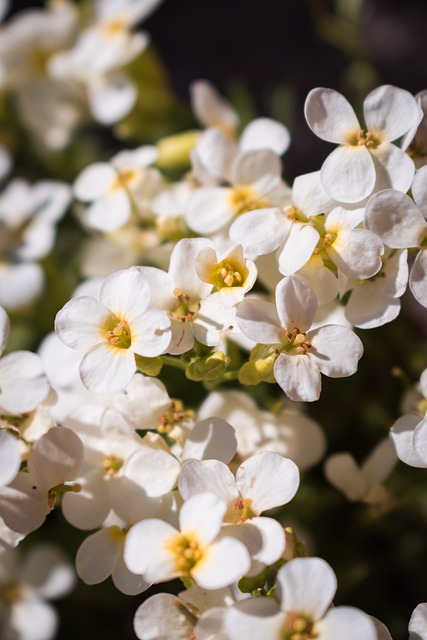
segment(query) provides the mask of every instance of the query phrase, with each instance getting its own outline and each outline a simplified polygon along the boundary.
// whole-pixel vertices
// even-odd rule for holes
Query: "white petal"
[[[337,584],[335,575],[331,567],[322,558],[311,557],[309,558],[297,558],[290,561],[279,570],[277,577],[277,591],[281,604],[281,608],[288,612],[297,612],[310,618],[315,621],[323,617],[331,603],[336,592]]]
[[[306,401],[310,402],[318,399],[320,395],[321,385],[321,376],[319,370],[313,363],[310,358],[305,355],[289,355],[285,353],[281,353],[277,359],[274,366],[274,374],[276,381],[290,399],[296,401]]]
[[[174,287],[178,287],[184,293],[196,301],[204,298],[211,292],[211,285],[203,282],[198,278],[195,267],[195,263],[196,257],[200,250],[211,245],[210,241],[204,238],[186,238],[179,241],[176,245],[170,259],[169,275]]]
[[[420,209],[424,216],[427,217],[427,166],[423,166],[416,172],[411,188],[412,194],[415,202]]]
[[[291,275],[305,266],[312,256],[319,239],[319,234],[312,226],[296,222],[291,225],[289,234],[280,250],[278,252],[278,267],[280,272],[284,275]]]
[[[233,183],[240,185],[250,185],[255,183],[261,178],[265,176],[270,176],[279,177],[281,174],[281,164],[279,156],[272,151],[264,149],[242,153],[237,156],[233,166]],[[267,193],[259,193],[260,197],[262,198],[268,195]]]
[[[347,277],[355,279],[366,279],[371,277],[379,271],[382,265],[381,256],[383,252],[383,245],[379,238],[373,233],[365,229],[341,229],[338,233],[337,238],[327,250],[328,254],[336,265]]]
[[[324,618],[315,626],[315,630],[319,635],[319,639],[324,640],[340,640],[345,637],[348,640],[359,640],[362,638],[365,640],[378,640],[378,638],[374,623],[368,615],[357,609],[352,607],[338,607],[336,608],[331,608],[326,614]]]
[[[290,134],[287,128],[279,122],[266,118],[258,118],[249,123],[242,132],[239,142],[239,146],[242,152],[253,150],[268,149],[273,151],[278,155],[282,155],[288,148],[290,144]]]
[[[100,294],[100,301],[106,308],[111,310],[119,319],[124,319],[130,323],[137,317],[147,309],[150,301],[150,290],[147,282],[143,275],[136,269],[126,269],[114,273],[105,280],[101,287]]]
[[[75,181],[73,189],[75,197],[80,200],[89,202],[95,200],[104,195],[115,179],[117,174],[111,164],[107,163],[95,163],[85,168]]]
[[[281,327],[279,318],[275,306],[271,303],[258,300],[245,299],[239,304],[236,315],[236,322],[242,333],[255,342],[263,344],[272,344],[281,343],[284,339],[284,332]]]
[[[55,331],[62,342],[74,349],[86,349],[98,344],[103,340],[103,335],[106,326],[111,319],[111,311],[94,298],[83,296],[71,300],[60,310],[56,316],[55,323]]]
[[[351,501],[361,500],[366,494],[368,490],[368,486],[364,477],[360,469],[351,455],[346,453],[338,453],[330,456],[326,461],[324,469],[326,477],[330,483],[344,494]]]
[[[308,95],[305,104],[305,115],[308,125],[317,136],[329,142],[343,143],[347,142],[348,135],[359,130],[360,125],[353,109],[348,101],[339,93],[331,89],[321,88],[315,88]]]
[[[387,480],[396,465],[398,459],[393,445],[389,438],[385,438],[379,442],[377,446],[373,450],[363,464],[361,468],[363,474],[370,486],[381,483]]]
[[[94,347],[85,354],[80,365],[80,373],[82,381],[86,388],[94,393],[101,394],[108,394],[122,390],[127,386],[136,370],[134,353],[129,349],[123,349],[104,343]]]
[[[163,311],[153,309],[149,309],[134,320],[131,329],[132,338],[131,347],[134,352],[145,357],[155,357],[166,352],[171,342],[172,334],[170,317]]]
[[[171,538],[175,537],[178,533],[176,529],[164,521],[156,519],[146,519],[131,527],[127,535],[124,550],[124,559],[129,570],[137,574],[142,574],[147,581],[158,582],[169,580],[180,574],[175,566],[174,557],[168,549],[168,544]]]
[[[172,640],[189,640],[193,632],[193,626],[185,612],[185,608],[178,597],[164,593],[159,593],[147,599],[143,604],[139,606],[135,614],[134,621],[134,630],[137,637],[141,640]]]
[[[223,131],[216,128],[210,128],[201,134],[194,149],[191,153],[192,166],[195,176],[203,186],[213,186],[225,179],[228,180],[231,174],[231,168],[233,160],[236,154],[236,143]]]
[[[398,419],[393,425],[390,431],[390,437],[396,450],[398,456],[404,463],[417,468],[427,468],[427,463],[423,460],[414,447],[414,433],[417,426],[420,422],[419,416],[408,414]]]
[[[207,127],[220,127],[224,125],[233,131],[238,125],[238,115],[234,109],[217,91],[213,84],[205,80],[198,80],[191,83],[190,88],[191,103],[193,111],[200,122]]]
[[[86,584],[90,585],[99,584],[108,578],[111,574],[115,564],[121,553],[125,537],[121,530],[118,526],[112,526],[99,531],[86,538],[80,546],[77,552],[76,559],[76,567],[78,575]]]
[[[98,230],[107,233],[115,231],[128,222],[131,214],[131,203],[126,190],[120,189],[97,200],[90,206],[86,210],[83,215],[84,221],[90,228]]]
[[[0,430],[0,487],[9,484],[14,479],[18,472],[21,464],[21,454],[19,444],[16,438],[5,431]]]
[[[0,354],[3,353],[9,338],[10,328],[10,321],[8,316],[5,310],[0,306]]]
[[[3,519],[6,525],[15,532],[24,534],[28,534],[41,526],[51,509],[48,503],[47,494],[45,489],[34,484],[34,480],[30,474],[25,472],[20,472],[9,485],[0,489],[0,515]]]
[[[127,115],[132,108],[137,98],[137,89],[134,83],[124,73],[115,73],[104,77],[102,80],[100,78],[89,86],[89,94],[88,96],[90,109],[95,119],[102,124],[106,125],[115,123]]]
[[[202,187],[194,192],[189,201],[187,206],[186,219],[188,226],[197,233],[204,235],[209,235],[218,231],[231,222],[235,214],[232,199],[232,191],[230,188],[214,187]]]
[[[273,599],[264,597],[258,597],[256,598],[249,598],[229,608],[225,615],[224,625],[227,635],[230,640],[242,640],[242,638],[247,638],[253,640],[275,640],[280,638],[282,633],[286,617]]]
[[[375,132],[379,131],[384,133],[390,141],[395,140],[411,129],[418,119],[418,110],[417,103],[413,95],[404,89],[388,85],[384,85],[379,87],[370,93],[366,98],[364,102],[364,114],[365,120],[368,130]]]
[[[162,450],[146,446],[141,446],[125,463],[122,469],[122,474],[144,489],[147,495],[151,497],[156,497],[164,495],[171,491],[175,485],[180,469],[180,463],[171,455]]]
[[[33,353],[25,351],[17,351],[2,357],[0,361],[0,406],[8,412],[17,414],[31,411],[46,398],[50,388],[49,384],[46,378],[40,357]]]
[[[350,203],[357,203],[369,196],[375,187],[376,177],[374,162],[371,155],[365,146],[357,146],[345,145],[337,148],[327,157],[321,168],[321,182],[324,189],[330,197],[341,202]]]
[[[217,417],[213,417],[202,420],[195,425],[185,443],[182,456],[183,461],[191,458],[200,460],[215,459],[227,463],[231,461],[237,449],[237,440],[234,428],[229,423],[222,419]]]
[[[261,535],[261,548],[254,554],[251,553],[252,559],[267,566],[269,566],[280,559],[284,551],[286,542],[285,533],[282,525],[273,518],[265,517],[255,517],[246,523],[251,527],[255,528]],[[246,522],[241,525],[237,525],[237,529],[245,529]],[[245,538],[241,541],[245,543]]]
[[[248,572],[251,564],[250,556],[244,544],[232,538],[224,537],[217,542],[209,546],[206,555],[193,569],[191,574],[196,583],[201,587],[209,590],[219,589],[232,584]]]
[[[316,295],[310,286],[304,278],[298,275],[291,275],[281,280],[276,288],[276,300],[277,310],[282,327],[292,332],[297,327],[301,333],[307,331],[310,327],[318,306]]]
[[[409,623],[409,640],[425,640],[427,637],[427,603],[420,603],[414,610],[411,616]]]
[[[409,284],[411,291],[419,303],[425,307],[427,307],[427,253],[425,250],[421,250],[416,257],[410,273]]]
[[[391,188],[406,193],[410,188],[415,172],[415,165],[411,158],[398,147],[393,144],[388,143],[384,143],[370,153],[374,162],[376,175],[376,180],[374,192]]]
[[[89,530],[100,526],[107,517],[111,507],[110,497],[108,489],[107,480],[105,477],[105,470],[97,468],[78,480],[82,490],[76,493],[72,492],[68,492],[63,496],[62,505],[63,514],[70,524],[82,530]]]
[[[321,372],[326,375],[334,378],[350,376],[357,370],[358,362],[363,353],[363,344],[356,334],[347,327],[336,325],[326,325],[307,334],[307,339],[311,341],[312,345],[309,355]]]
[[[76,574],[71,564],[61,550],[55,546],[48,543],[38,545],[33,547],[26,556],[22,570],[22,576],[24,581],[28,583],[37,590],[37,594],[42,598],[52,600],[59,598],[64,597],[70,593],[76,584]]]
[[[266,510],[286,504],[294,497],[299,485],[299,471],[294,462],[277,453],[264,451],[254,455],[243,462],[239,467],[236,474],[236,484],[242,497],[251,499],[251,509],[258,515]]]
[[[373,196],[368,203],[365,214],[365,224],[367,228],[377,234],[389,247],[406,249],[406,248],[419,246],[427,230],[427,224],[419,209],[407,195],[395,190],[385,190]]]
[[[235,485],[235,478],[225,463],[215,460],[189,460],[183,466],[179,478],[178,485],[181,496],[185,500],[200,493],[207,492],[213,493],[225,503],[228,504],[240,495]]]
[[[297,177],[294,181],[292,189],[292,199],[294,206],[306,216],[316,215],[329,212],[334,206],[335,202],[328,197],[321,184],[320,175],[320,171],[305,174]]]
[[[220,530],[227,507],[225,502],[211,492],[204,492],[192,496],[184,503],[179,514],[180,528],[183,533],[190,532],[195,532],[203,545],[207,545],[217,536]],[[226,586],[227,583],[221,586]]]
[[[122,552],[117,560],[112,572],[112,580],[117,589],[126,595],[136,595],[141,593],[148,589],[151,585],[145,581],[142,577],[129,571],[124,562],[123,554]]]
[[[64,427],[53,427],[37,441],[30,454],[28,460],[28,469],[33,476],[37,484],[47,489],[51,489],[56,486],[75,479],[81,467],[83,460],[83,445],[79,437],[72,431]]]
[[[48,604],[36,598],[29,597],[18,602],[12,607],[11,614],[10,625],[22,640],[51,640],[55,637],[58,627],[58,617],[54,608]]]
[[[6,308],[12,310],[17,309],[29,303],[40,295],[43,289],[45,281],[43,270],[40,265],[33,262],[18,263],[20,264],[8,265],[4,263],[0,267],[0,304]]]
[[[239,217],[235,220],[230,228],[229,235],[231,240],[237,244],[241,244],[244,247],[246,256],[253,258],[270,253],[276,249],[286,237],[290,230],[292,223],[288,221],[281,210],[277,208],[268,208],[250,211]]]

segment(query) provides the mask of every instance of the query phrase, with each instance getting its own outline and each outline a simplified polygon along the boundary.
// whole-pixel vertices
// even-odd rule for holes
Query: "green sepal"
[[[211,381],[218,380],[227,369],[230,361],[230,358],[220,351],[217,351],[207,356],[196,358],[188,365],[185,373],[187,378],[193,381]]]
[[[163,364],[160,356],[151,358],[141,356],[136,354],[135,359],[137,368],[140,372],[144,374],[152,377],[157,376],[160,372],[162,368]]]

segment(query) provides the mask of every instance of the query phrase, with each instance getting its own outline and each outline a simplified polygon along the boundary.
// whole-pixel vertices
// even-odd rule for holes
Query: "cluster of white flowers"
[[[270,511],[287,505],[298,492],[301,472],[322,461],[327,447],[324,431],[297,403],[319,400],[322,375],[338,379],[355,374],[364,346],[354,329],[374,329],[397,318],[407,283],[417,301],[427,308],[427,169],[424,150],[427,92],[416,95],[389,85],[373,90],[364,101],[362,125],[345,97],[329,88],[311,90],[304,105],[307,124],[318,137],[338,145],[318,171],[297,177],[291,188],[282,178],[281,156],[291,144],[287,127],[268,118],[258,118],[239,131],[239,115],[208,81],[196,81],[190,88],[193,112],[202,129],[117,153],[109,160],[87,165],[71,184],[47,179],[32,183],[13,177],[0,193],[0,351],[5,351],[11,329],[8,313],[29,306],[45,286],[42,262],[55,246],[56,227],[71,204],[89,239],[79,255],[84,280],[56,316],[54,332],[44,338],[38,353],[16,350],[0,358],[0,636],[8,640],[50,640],[56,634],[56,616],[43,600],[63,596],[74,584],[69,567],[52,550],[42,549],[17,570],[15,546],[43,523],[57,505],[70,525],[88,533],[76,555],[76,573],[89,586],[110,578],[123,594],[138,595],[156,584],[179,578],[186,589],[177,596],[159,593],[146,599],[135,614],[134,629],[140,640],[386,640],[391,637],[382,623],[354,607],[333,607],[338,582],[331,567],[322,559],[309,556],[282,509],[277,520]],[[133,28],[159,5],[161,0],[95,0],[86,18],[69,0],[60,0],[43,9],[18,14],[0,30],[0,86],[16,105],[25,124],[47,148],[66,147],[75,128],[90,117],[105,125],[119,122],[133,109],[139,91],[127,68],[148,46],[149,36]],[[427,468],[427,369],[420,379],[421,396],[359,467],[350,451],[331,455],[324,465],[326,479],[350,500],[387,511],[394,499],[385,484],[399,458],[410,466]],[[161,379],[163,367],[176,369],[208,390],[202,402],[186,407],[180,398],[171,398]],[[246,389],[261,383],[277,384],[280,401],[270,412],[258,405]],[[427,640],[427,604],[417,606],[409,623],[410,639]],[[166,167],[184,153],[191,167],[180,179],[170,180]],[[0,179],[5,179],[13,165],[7,149],[0,148]],[[236,380],[241,388],[220,386]],[[409,276],[408,255],[414,256]]]

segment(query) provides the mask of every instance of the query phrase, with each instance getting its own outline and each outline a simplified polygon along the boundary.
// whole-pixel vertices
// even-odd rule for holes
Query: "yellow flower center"
[[[117,18],[111,21],[104,24],[103,29],[104,33],[107,38],[114,38],[128,31],[128,21],[124,18]]]
[[[381,144],[382,140],[382,136],[378,133],[374,133],[370,131],[366,131],[362,129],[353,132],[348,136],[347,141],[349,145],[354,146],[365,146],[369,149],[375,149]]]
[[[200,307],[199,303],[191,300],[190,296],[185,293],[180,289],[176,288],[173,293],[177,300],[177,305],[175,309],[170,313],[172,317],[179,320],[184,323],[192,320],[195,314],[196,314]]]
[[[228,523],[235,524],[247,521],[256,515],[251,508],[251,500],[239,497],[231,503],[229,507],[225,516],[224,521]]]
[[[231,193],[230,200],[231,207],[237,215],[253,210],[264,208],[268,207],[268,200],[261,198],[250,186],[242,185],[234,188]]]
[[[160,419],[157,429],[158,433],[166,434],[170,433],[175,426],[184,420],[194,417],[194,412],[191,410],[184,410],[184,404],[179,400],[173,400],[169,409]]]
[[[124,349],[128,349],[131,344],[131,334],[130,329],[128,323],[124,320],[119,320],[114,316],[110,324],[106,327],[107,331],[103,335],[104,339],[108,342],[115,347]]]
[[[298,327],[294,327],[293,331],[286,331],[286,338],[288,339],[288,343],[283,346],[282,351],[285,351],[289,353],[295,353],[303,355],[306,355],[308,351],[312,348],[312,343],[306,339],[306,333],[300,331]]]
[[[125,168],[117,170],[117,175],[112,184],[110,188],[110,192],[115,192],[122,189],[129,189],[132,184],[136,182],[139,174],[137,170],[132,168]]]
[[[111,454],[104,459],[103,466],[106,471],[106,474],[110,477],[114,475],[120,470],[123,465],[123,459],[117,457]]]
[[[313,629],[314,625],[311,619],[298,613],[291,612],[288,615],[285,622],[283,630],[282,640],[312,640],[319,636]]]
[[[202,547],[196,535],[194,534],[183,534],[179,533],[170,540],[168,542],[166,548],[173,556],[176,570],[184,574],[188,574],[202,558],[204,554]]]

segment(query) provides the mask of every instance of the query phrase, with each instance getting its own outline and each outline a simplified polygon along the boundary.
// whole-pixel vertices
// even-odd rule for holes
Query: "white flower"
[[[427,210],[427,190],[425,186],[427,173],[427,167],[423,166],[417,173],[412,184],[412,193],[414,201],[407,195],[395,190],[387,189],[375,195],[370,199],[365,212],[365,226],[378,235],[385,244],[394,249],[404,249],[415,247],[420,249],[414,261],[409,278],[409,286],[414,296],[422,306],[427,306],[427,255],[424,244],[427,234],[427,223],[425,217]]]
[[[352,107],[342,95],[334,90],[323,88],[313,89],[307,97],[305,105],[305,116],[310,127],[316,135],[329,142],[337,143],[341,145],[327,157],[321,169],[321,180],[324,190],[335,200],[350,203],[360,202],[375,192],[385,188],[392,188],[405,192],[409,189],[415,170],[413,162],[405,152],[393,143],[417,125],[420,119],[420,112],[415,98],[407,91],[385,84],[371,92],[364,101],[364,111],[365,127],[361,126]]]
[[[98,162],[87,167],[78,177],[74,185],[74,194],[77,199],[90,203],[83,216],[84,222],[91,228],[100,230],[104,232],[112,232],[123,226],[130,220],[133,209],[142,217],[148,201],[158,192],[161,182],[161,177],[158,171],[147,167],[156,159],[157,153],[155,148],[146,146],[132,151],[124,151],[113,157],[110,163]]]
[[[347,327],[336,325],[328,325],[309,331],[318,306],[315,294],[306,281],[299,275],[285,277],[276,287],[276,305],[259,300],[246,299],[239,305],[236,318],[238,326],[245,335],[255,342],[271,346],[271,354],[277,356],[274,363],[274,378],[291,400],[313,401],[319,399],[321,386],[321,373],[330,377],[345,377],[353,374],[357,369],[357,364],[363,352],[363,347],[359,338]]]
[[[374,276],[363,280],[354,280],[340,277],[342,295],[347,291],[351,290],[351,296],[345,307],[345,316],[352,325],[363,329],[368,329],[380,326],[395,319],[399,314],[401,306],[400,299],[406,289],[409,274],[407,258],[408,250],[391,250],[387,248],[382,258],[382,267]]]
[[[226,309],[222,304],[218,292],[211,294],[212,286],[209,282],[203,282],[198,276],[196,270],[196,257],[203,248],[212,246],[209,240],[202,238],[186,238],[177,243],[171,255],[168,273],[152,267],[136,267],[149,282],[151,293],[151,306],[168,312],[171,324],[172,338],[167,351],[175,356],[189,351],[193,347],[195,339],[208,346],[215,346],[221,342],[221,333],[233,324],[235,314],[233,310]]]
[[[351,501],[359,501],[373,505],[383,505],[389,499],[389,495],[382,483],[389,477],[397,462],[397,456],[390,440],[386,438],[377,445],[360,467],[359,467],[351,454],[347,453],[340,453],[329,456],[325,464],[325,474],[330,483],[343,493]]]
[[[179,515],[180,531],[163,521],[156,519],[147,519],[133,526],[127,535],[124,554],[125,562],[131,571],[142,574],[147,581],[160,582],[182,576],[187,577],[191,576],[198,585],[206,589],[217,589],[232,584],[245,574],[250,566],[250,558],[245,546],[237,540],[224,536],[218,539],[227,505],[211,493],[202,493],[191,497],[182,507]]]
[[[229,640],[240,640],[245,637],[254,640],[274,640],[278,638],[316,638],[320,640],[329,640],[333,638],[351,640],[378,640],[375,627],[370,617],[354,607],[330,607],[336,591],[336,578],[330,566],[321,558],[297,558],[290,561],[280,569],[277,575],[277,602],[271,598],[254,598],[245,600],[226,610],[224,625]]]
[[[0,556],[0,587],[2,594],[2,610],[0,616],[2,623],[2,638],[19,638],[19,640],[52,640],[57,634],[59,620],[56,611],[47,601],[64,597],[69,594],[75,585],[75,574],[70,565],[60,550],[51,545],[40,545],[32,548],[22,560],[15,551]]]
[[[414,610],[411,616],[408,629],[409,631],[409,640],[426,640],[427,636],[427,603],[420,603]]]
[[[75,349],[88,349],[80,365],[80,373],[83,382],[88,389],[96,393],[110,393],[125,388],[136,371],[135,354],[149,357],[153,357],[165,352],[171,339],[170,322],[164,311],[147,310],[150,300],[149,286],[139,271],[131,269],[117,272],[106,279],[101,288],[99,300],[85,296],[71,299],[57,315],[55,323],[55,330],[60,339],[68,346]]]
[[[189,200],[186,215],[186,220],[190,228],[202,235],[208,235],[227,229],[237,215],[256,209],[285,205],[289,199],[289,190],[281,178],[281,165],[279,156],[271,150],[264,149],[239,153],[233,161],[229,180],[231,187],[202,187],[196,190]]]

